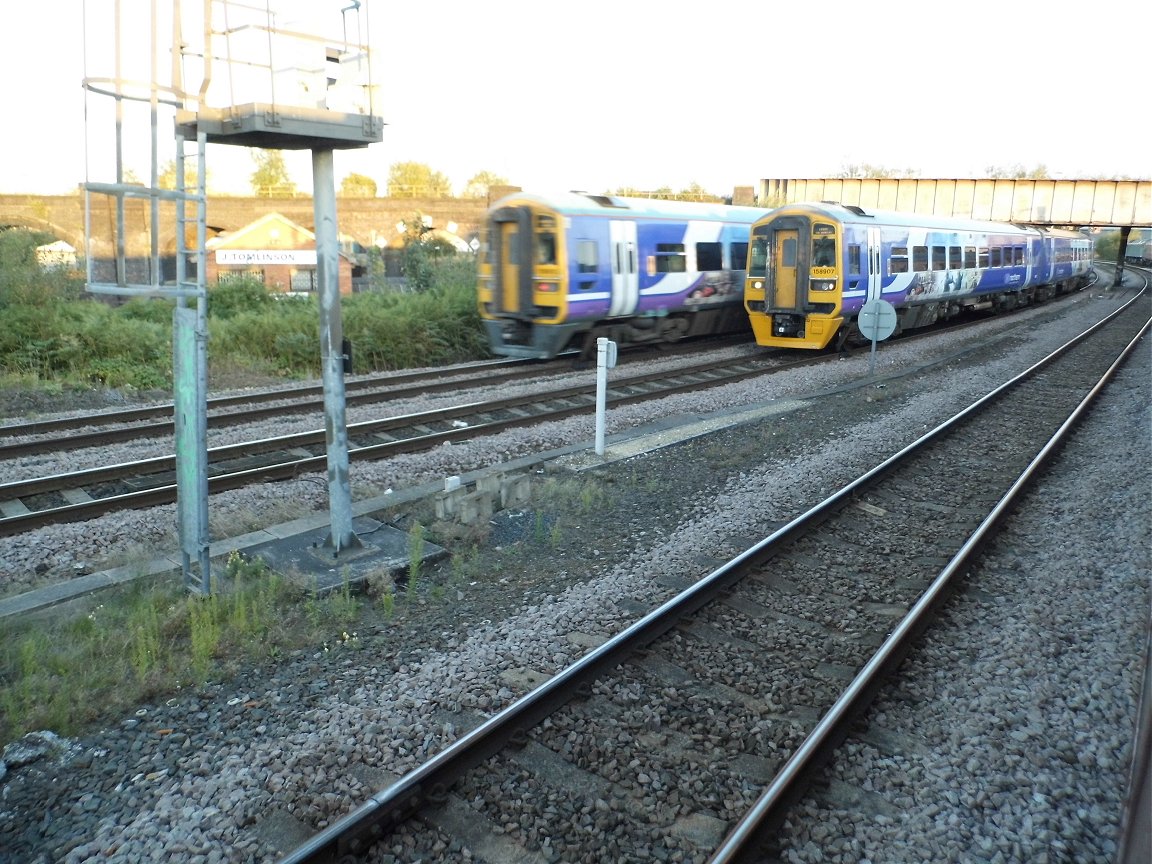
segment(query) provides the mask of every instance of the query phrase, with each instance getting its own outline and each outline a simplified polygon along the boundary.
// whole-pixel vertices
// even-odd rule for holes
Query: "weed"
[[[329,600],[330,609],[335,618],[342,623],[353,621],[359,610],[360,603],[357,597],[352,592],[349,572],[346,566],[342,574],[342,584],[340,590],[332,594]]]
[[[469,547],[466,552],[456,552],[451,559],[451,571],[449,579],[449,584],[457,586],[473,580],[480,550],[474,545]]]
[[[409,563],[406,590],[406,598],[410,603],[415,599],[419,580],[423,555],[425,528],[420,522],[414,522],[409,532],[408,543]]]
[[[220,606],[217,593],[203,597],[189,597],[190,652],[192,670],[198,681],[202,681],[208,677],[212,667],[212,661],[221,639]]]
[[[395,612],[395,593],[391,590],[387,590],[380,596],[380,604],[382,612],[386,620],[391,620]]]
[[[129,623],[130,649],[130,660],[139,681],[145,681],[162,662],[160,636],[160,619],[155,605],[146,598],[143,602],[133,607]]]

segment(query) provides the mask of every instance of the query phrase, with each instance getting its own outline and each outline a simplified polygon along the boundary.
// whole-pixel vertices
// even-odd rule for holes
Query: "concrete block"
[[[486,492],[476,492],[465,496],[459,502],[458,518],[462,523],[471,525],[491,518],[493,511],[493,496]]]
[[[528,503],[530,499],[531,489],[531,477],[527,475],[519,475],[505,478],[500,488],[500,494],[501,508],[519,507]]]

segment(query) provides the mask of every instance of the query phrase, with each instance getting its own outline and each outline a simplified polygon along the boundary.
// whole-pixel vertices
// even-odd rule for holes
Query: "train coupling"
[[[772,334],[778,337],[801,338],[805,337],[805,319],[804,315],[775,313],[772,317]]]

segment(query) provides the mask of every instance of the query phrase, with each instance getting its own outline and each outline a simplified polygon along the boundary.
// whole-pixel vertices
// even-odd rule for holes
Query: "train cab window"
[[[931,269],[939,271],[947,269],[946,252],[946,247],[942,246],[932,246],[932,260]]]
[[[795,268],[797,265],[797,243],[796,239],[792,237],[784,238],[780,252],[782,267]]]
[[[901,246],[892,246],[889,259],[889,272],[892,274],[908,272],[908,258],[907,247]]]
[[[964,254],[963,267],[966,269],[975,269],[977,261],[976,248],[972,246],[966,246],[964,249]]]
[[[861,260],[861,246],[857,244],[852,244],[848,246],[848,262],[850,275],[857,275],[862,273]]]
[[[834,267],[836,263],[836,252],[835,239],[828,237],[817,237],[812,239],[812,266],[819,267]]]
[[[998,267],[1002,266],[1002,247],[995,247],[990,250],[990,267]]]
[[[950,269],[959,269],[963,266],[962,259],[962,249],[958,246],[951,246],[949,249],[949,263],[948,265]]]
[[[592,240],[579,240],[576,247],[577,259],[577,271],[580,273],[596,273],[598,266],[597,243]]]
[[[744,270],[747,266],[748,250],[749,244],[745,242],[735,242],[730,245],[730,269],[737,270]]]
[[[751,277],[762,277],[766,276],[768,256],[768,248],[769,238],[764,235],[753,234],[749,255],[747,275]]]
[[[699,242],[695,244],[696,258],[696,271],[717,271],[723,269],[722,256],[722,244],[718,242]]]
[[[685,248],[683,244],[656,244],[655,271],[659,273],[675,273],[686,272],[686,261]]]
[[[980,247],[978,250],[978,255],[979,267],[984,270],[990,266],[990,252],[988,248],[984,247]]]
[[[520,253],[519,232],[511,231],[505,237],[505,250],[507,259],[506,263],[510,265],[517,266],[521,263],[519,259]]]
[[[928,246],[913,246],[913,271],[918,272],[926,271],[929,269],[928,258]]]
[[[550,232],[539,232],[536,236],[536,263],[539,265],[552,265],[556,264],[556,237],[554,233]]]

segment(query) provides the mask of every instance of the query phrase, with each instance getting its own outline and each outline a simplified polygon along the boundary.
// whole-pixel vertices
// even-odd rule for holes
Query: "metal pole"
[[[345,395],[343,374],[344,366],[339,277],[339,262],[333,150],[312,150],[314,215],[317,256],[317,286],[320,303],[320,336],[326,427],[329,502],[331,527],[325,546],[330,546],[337,556],[343,549],[361,547],[361,543],[353,530],[350,487]]]

